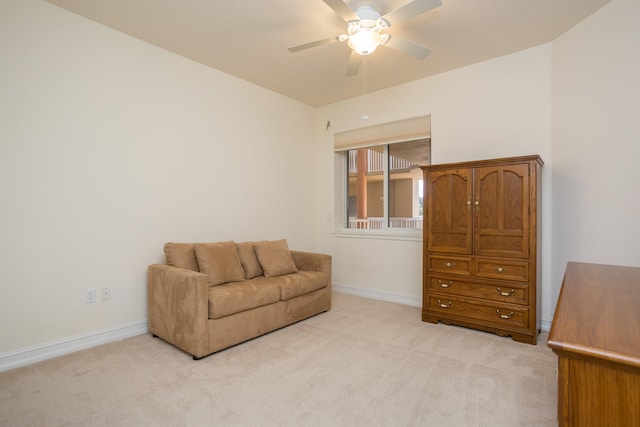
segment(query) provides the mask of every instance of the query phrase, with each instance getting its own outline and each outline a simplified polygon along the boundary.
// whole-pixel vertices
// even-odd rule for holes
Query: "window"
[[[423,225],[422,174],[421,166],[429,165],[431,157],[431,117],[427,115],[398,121],[385,123],[334,134],[334,146],[336,165],[335,173],[337,235],[349,236],[354,234],[373,238],[412,239],[421,238]]]
[[[423,175],[420,166],[430,164],[430,137],[412,140],[386,144],[360,147],[344,151],[346,167],[346,228],[365,230],[405,229],[417,230],[423,228],[423,201],[422,197]]]

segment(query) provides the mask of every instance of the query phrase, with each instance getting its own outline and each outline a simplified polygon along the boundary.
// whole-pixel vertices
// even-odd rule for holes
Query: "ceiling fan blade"
[[[414,0],[384,15],[383,18],[393,25],[394,25],[426,12],[442,5],[441,0]]]
[[[423,59],[432,52],[427,48],[404,39],[400,39],[392,36],[383,46],[389,47],[410,55],[415,57],[419,59]]]
[[[357,54],[352,50],[350,50],[350,55],[347,66],[347,70],[345,76],[350,77],[357,75],[359,72],[361,62],[363,57],[361,55]]]
[[[358,20],[360,19],[350,7],[342,0],[323,0],[327,5],[333,9],[335,13],[341,17],[346,23],[353,20]]]
[[[338,37],[333,37],[306,43],[288,48],[289,52],[294,53],[303,50],[332,43],[340,41]]]

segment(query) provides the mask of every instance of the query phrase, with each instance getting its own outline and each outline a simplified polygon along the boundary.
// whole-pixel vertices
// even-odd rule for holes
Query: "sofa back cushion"
[[[178,268],[182,268],[198,272],[199,271],[199,267],[195,252],[195,243],[179,243],[169,242],[164,245],[164,253],[166,258],[167,264]]]
[[[237,243],[238,251],[241,263],[244,270],[245,275],[245,279],[249,280],[264,274],[263,270],[259,262],[255,252],[255,246],[254,242],[240,242],[242,243]]]
[[[237,247],[235,241],[226,241],[228,242],[205,243],[195,243],[195,252],[200,271],[208,276],[210,285],[217,285],[229,282],[240,281],[244,281],[244,271],[238,253]]]
[[[255,243],[255,251],[259,262],[264,272],[265,277],[273,277],[298,272],[297,268],[290,253],[286,239],[272,241],[263,241]]]

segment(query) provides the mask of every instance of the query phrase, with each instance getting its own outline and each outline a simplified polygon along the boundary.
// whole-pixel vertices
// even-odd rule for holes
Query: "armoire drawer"
[[[463,275],[470,276],[472,269],[471,265],[472,263],[472,258],[468,257],[454,257],[435,255],[429,255],[427,259],[427,267],[429,271]]]
[[[445,317],[449,316],[456,317],[463,317],[476,320],[490,322],[496,325],[515,326],[515,327],[528,328],[529,324],[529,309],[524,307],[509,306],[498,303],[492,303],[488,301],[484,301],[454,297],[453,296],[428,294],[428,311],[432,312],[435,317],[441,314]]]
[[[475,258],[473,265],[473,275],[477,277],[496,279],[524,282],[529,282],[529,263],[525,261],[518,261]]]
[[[527,305],[528,301],[528,287],[520,283],[511,283],[485,284],[474,282],[470,280],[459,280],[455,278],[430,275],[428,282],[428,290],[432,292],[486,299],[510,303]]]

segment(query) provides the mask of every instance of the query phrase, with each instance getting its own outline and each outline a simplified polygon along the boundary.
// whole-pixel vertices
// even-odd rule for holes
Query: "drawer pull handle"
[[[505,319],[511,319],[514,315],[515,313],[512,311],[508,314],[501,313],[501,312],[498,308],[496,311],[500,318]]]
[[[451,262],[447,262],[445,263],[446,267],[451,267],[456,264],[453,263]]]
[[[452,302],[450,301],[447,303],[442,303],[440,299],[437,300],[437,301],[441,308],[449,308],[451,306]]]
[[[502,267],[498,267],[497,270],[500,274],[501,273],[503,272],[503,268]]]
[[[447,282],[449,283],[444,283],[443,281],[439,279],[438,281],[439,285],[443,288],[449,288],[454,283],[451,281]]]
[[[516,290],[512,289],[508,292],[503,291],[501,288],[497,288],[497,290],[500,294],[502,296],[509,296],[515,292],[515,291]]]

